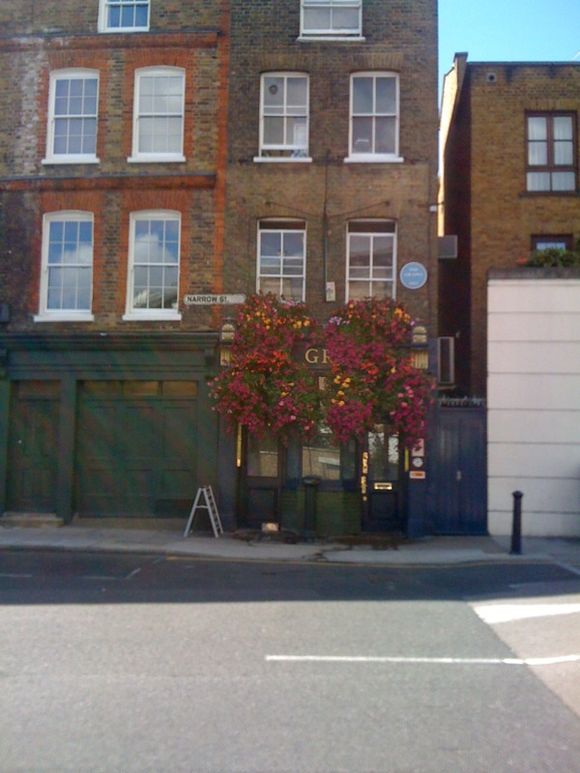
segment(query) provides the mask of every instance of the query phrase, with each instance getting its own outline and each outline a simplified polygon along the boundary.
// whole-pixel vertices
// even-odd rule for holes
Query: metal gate
[[[432,533],[450,535],[487,535],[487,471],[486,448],[486,409],[483,400],[467,399],[443,399],[434,408],[429,436],[427,508],[427,524]]]

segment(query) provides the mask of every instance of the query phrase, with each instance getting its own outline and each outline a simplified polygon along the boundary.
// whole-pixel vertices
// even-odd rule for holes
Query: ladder
[[[183,538],[187,537],[191,531],[196,512],[199,510],[207,510],[215,539],[223,534],[223,528],[212,487],[209,485],[198,488],[188,520],[184,531]]]

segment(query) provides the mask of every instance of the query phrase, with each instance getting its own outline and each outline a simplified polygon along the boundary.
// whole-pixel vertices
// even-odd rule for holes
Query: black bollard
[[[512,530],[510,554],[515,555],[521,555],[522,551],[521,540],[522,514],[522,502],[523,494],[520,490],[513,492],[513,513]]]

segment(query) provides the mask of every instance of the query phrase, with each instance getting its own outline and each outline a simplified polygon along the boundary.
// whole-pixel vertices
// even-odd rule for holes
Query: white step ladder
[[[184,531],[183,538],[187,537],[191,531],[196,512],[199,510],[207,510],[215,539],[223,534],[223,528],[212,487],[209,485],[198,488],[188,520]]]

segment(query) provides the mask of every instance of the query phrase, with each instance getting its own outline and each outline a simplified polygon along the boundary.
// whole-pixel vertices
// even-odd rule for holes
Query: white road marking
[[[498,604],[474,606],[474,610],[482,620],[488,624],[493,624],[502,623],[531,618],[546,617],[572,614],[580,612],[580,603],[564,603],[562,604]]]
[[[414,664],[457,665],[501,665],[534,666],[555,665],[565,663],[580,662],[580,653],[566,656],[527,658],[523,659],[517,658],[466,658],[444,657],[410,657],[388,656],[334,656],[312,655],[266,655],[264,659],[268,662],[305,662],[358,663]]]

